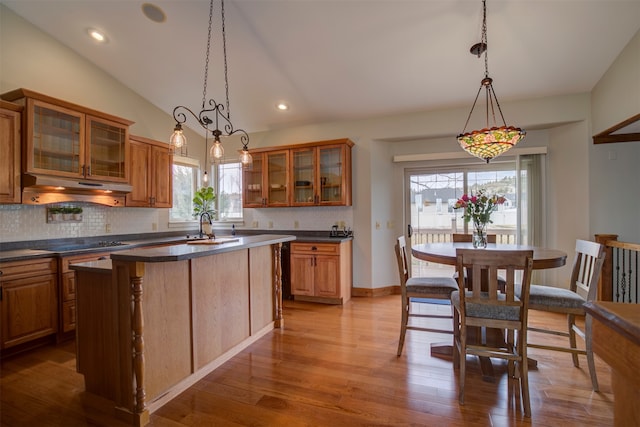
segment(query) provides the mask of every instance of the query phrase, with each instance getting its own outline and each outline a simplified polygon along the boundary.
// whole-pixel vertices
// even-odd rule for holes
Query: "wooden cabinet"
[[[131,170],[131,177],[132,191],[126,195],[126,206],[139,207],[172,208],[172,158],[168,144],[137,136],[130,136]]]
[[[74,271],[69,268],[70,264],[93,261],[100,259],[109,259],[109,252],[97,253],[74,255],[59,258],[59,280],[60,286],[59,303],[59,340],[66,338],[70,338],[67,333],[75,330],[76,324],[76,276]]]
[[[4,101],[0,101],[0,152],[3,154],[0,157],[0,203],[20,203],[21,199],[20,188],[20,171],[21,115],[22,107]]]
[[[342,304],[350,299],[352,283],[352,240],[333,243],[314,243],[292,242],[290,252],[290,271],[291,292],[295,299],[338,304]]]
[[[345,142],[336,144],[322,145],[292,149],[292,206],[311,206],[316,205],[339,206],[351,205],[351,146]]]
[[[1,346],[2,350],[55,334],[58,328],[57,262],[56,258],[42,258],[41,259],[5,262],[0,264],[0,282],[1,298],[0,303],[2,324],[1,333],[2,339]]]
[[[24,170],[28,173],[51,175],[70,178],[80,178],[88,180],[129,183],[129,139],[128,132],[131,121],[106,114],[24,89],[19,89],[2,95],[3,99],[17,103],[25,107],[22,127],[25,139],[22,153]]]
[[[351,206],[351,149],[353,144],[348,138],[278,147],[251,150],[254,160],[253,167],[244,173],[244,207],[315,206]],[[283,164],[286,160],[287,165],[283,170]]]
[[[248,169],[244,170],[244,188],[243,207],[285,207],[290,205],[289,166],[289,150],[274,150],[261,153],[252,154],[254,158],[252,167]]]

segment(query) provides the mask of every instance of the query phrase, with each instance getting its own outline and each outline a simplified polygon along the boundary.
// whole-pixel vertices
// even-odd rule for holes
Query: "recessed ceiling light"
[[[288,104],[284,102],[279,102],[281,103],[276,104],[276,108],[280,111],[286,111],[290,108]]]
[[[104,33],[96,29],[92,28],[91,28],[87,30],[87,32],[91,38],[98,42],[102,43],[107,41],[106,37]]]
[[[153,4],[149,3],[144,3],[142,6],[142,11],[145,16],[152,21],[157,23],[161,23],[166,20],[166,16],[161,8]]]

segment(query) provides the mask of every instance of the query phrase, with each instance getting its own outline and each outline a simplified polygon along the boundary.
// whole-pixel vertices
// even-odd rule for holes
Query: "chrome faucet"
[[[209,212],[205,211],[200,214],[199,219],[199,236],[200,238],[204,237],[204,236],[202,225],[203,219],[206,215],[209,225],[212,225],[212,220],[210,215]],[[207,235],[207,236],[211,237],[215,238],[215,234],[213,234],[213,230],[211,230],[211,236]]]

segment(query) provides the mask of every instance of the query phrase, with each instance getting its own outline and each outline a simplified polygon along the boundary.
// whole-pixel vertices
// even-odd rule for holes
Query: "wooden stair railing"
[[[595,241],[605,246],[605,258],[598,287],[598,294],[597,299],[600,301],[608,301],[632,303],[640,303],[638,292],[640,267],[638,263],[640,256],[640,244],[617,241],[618,235],[614,234],[595,234]]]

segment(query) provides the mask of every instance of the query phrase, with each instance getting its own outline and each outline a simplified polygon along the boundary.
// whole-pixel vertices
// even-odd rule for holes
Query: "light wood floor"
[[[496,363],[496,381],[492,383],[482,381],[477,361],[469,357],[465,406],[459,406],[457,398],[457,374],[450,361],[429,356],[430,342],[451,341],[451,336],[408,331],[403,356],[396,357],[400,312],[398,295],[372,298],[354,298],[343,307],[285,301],[285,328],[269,334],[151,415],[151,427],[197,426],[382,426],[612,426],[613,408],[609,368],[603,361],[596,360],[601,393],[592,392],[585,359],[581,356],[581,368],[574,368],[568,354],[531,349],[529,354],[539,361],[538,368],[530,372],[532,419],[524,419],[520,409],[509,403],[504,364]],[[3,361],[1,367],[1,426],[124,426],[112,416],[114,410],[103,400],[83,392],[83,377],[75,372],[74,343],[43,348]],[[565,325],[564,317],[532,313],[532,324],[551,323]]]

